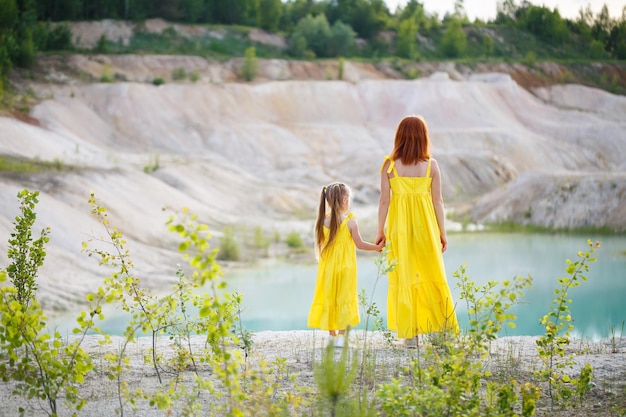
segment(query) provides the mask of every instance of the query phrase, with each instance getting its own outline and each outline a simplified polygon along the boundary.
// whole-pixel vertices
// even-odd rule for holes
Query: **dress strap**
[[[386,162],[389,161],[389,166],[387,169],[387,174],[393,172],[394,176],[394,177],[398,177],[398,174],[395,165],[395,161],[388,156],[385,156],[384,161],[381,167],[381,173],[383,169]]]
[[[430,177],[431,165],[431,158],[428,159],[428,164],[427,168],[426,177]]]

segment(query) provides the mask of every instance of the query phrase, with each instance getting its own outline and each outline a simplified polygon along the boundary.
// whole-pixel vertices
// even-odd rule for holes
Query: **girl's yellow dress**
[[[426,177],[400,177],[397,172],[394,161],[387,156],[384,161],[390,161],[387,173],[393,172],[394,177],[390,179],[391,197],[388,214],[386,235],[390,259],[395,259],[397,264],[392,272],[388,273],[389,286],[388,291],[387,310],[388,329],[397,332],[398,338],[411,338],[419,334],[448,330],[459,332],[459,327],[455,311],[455,307],[447,281],[441,248],[440,236],[431,193],[432,178],[430,176],[431,160],[429,159]]]
[[[354,327],[360,322],[357,289],[357,273],[356,246],[348,228],[348,221],[355,216],[350,212],[343,220],[331,245],[323,250],[320,256],[313,300],[308,317],[308,327],[325,330],[344,330],[349,326]],[[330,230],[324,226],[324,241],[327,242]]]

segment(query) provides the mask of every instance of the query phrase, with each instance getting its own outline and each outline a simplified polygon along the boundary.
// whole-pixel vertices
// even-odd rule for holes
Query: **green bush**
[[[256,56],[256,50],[254,47],[250,47],[245,50],[243,66],[242,65],[241,74],[242,78],[248,82],[254,80],[258,73],[258,60]]]
[[[220,245],[218,255],[218,259],[223,260],[235,261],[239,260],[240,256],[240,249],[239,245],[235,239],[235,233],[233,227],[225,227],[224,229],[222,238],[220,240]]]
[[[171,78],[176,81],[184,80],[187,76],[186,70],[184,68],[180,67],[177,68],[172,71]]]
[[[291,248],[296,249],[301,248],[304,246],[301,237],[299,233],[295,231],[291,231],[286,237],[286,244]]]

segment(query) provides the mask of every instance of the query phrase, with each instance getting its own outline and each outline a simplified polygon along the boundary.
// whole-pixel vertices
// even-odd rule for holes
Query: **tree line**
[[[563,18],[557,9],[534,5],[528,1],[504,0],[498,3],[495,20],[485,22],[478,20],[470,23],[464,8],[463,0],[456,0],[454,10],[442,16],[427,11],[421,2],[413,0],[391,12],[383,0],[94,0],[0,0],[0,92],[8,74],[14,66],[27,67],[34,63],[37,51],[56,51],[72,49],[72,35],[69,26],[64,22],[107,19],[140,21],[151,18],[160,18],[178,23],[237,25],[258,28],[287,35],[289,56],[300,58],[331,57],[358,55],[369,59],[389,55],[412,60],[428,58],[445,59],[476,55],[476,51],[467,49],[468,33],[477,28],[515,28],[556,49],[574,44],[585,58],[626,60],[626,5],[619,17],[611,18],[606,5],[595,15],[589,7],[581,8],[576,19]],[[477,30],[480,35],[482,47],[480,55],[495,57],[493,36]],[[423,44],[430,40],[435,43],[437,55],[423,56]],[[386,31],[394,36],[391,46],[380,34]]]

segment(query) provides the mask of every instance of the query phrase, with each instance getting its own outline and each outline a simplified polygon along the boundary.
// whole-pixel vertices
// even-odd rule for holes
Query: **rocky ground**
[[[567,373],[575,377],[581,367],[588,363],[594,368],[593,387],[585,397],[584,405],[562,411],[550,409],[547,405],[547,393],[543,392],[537,416],[618,416],[626,410],[625,394],[626,362],[626,337],[593,342],[573,339],[566,353],[574,357],[574,365]],[[274,375],[280,382],[280,392],[305,388],[316,392],[313,374],[314,363],[319,362],[324,348],[328,343],[328,335],[319,331],[289,331],[285,332],[260,332],[253,335],[253,345],[248,362],[249,366],[256,367],[262,359],[268,364],[276,363],[276,359],[282,360],[284,365],[280,368],[283,375]],[[117,391],[117,384],[98,371],[102,365],[102,355],[107,352],[116,353],[122,339],[114,338],[110,347],[101,347],[98,336],[91,336],[83,342],[85,348],[95,360],[96,371],[80,388],[80,392],[89,400],[85,408],[77,416],[118,416],[120,407]],[[527,382],[533,372],[540,364],[534,337],[504,337],[492,342],[489,357],[483,360],[484,369],[489,369],[496,375],[511,375],[521,383]],[[379,383],[387,382],[412,361],[425,353],[419,349],[407,349],[396,343],[388,344],[379,333],[369,333],[367,342],[374,361]],[[123,377],[128,383],[131,390],[141,387],[146,393],[160,386],[153,368],[143,360],[153,346],[150,338],[141,338],[138,343],[130,345],[127,352],[130,359],[130,367]],[[0,386],[0,416],[15,416],[19,407],[26,407],[26,416],[45,416],[47,405],[43,402],[32,401],[27,403],[23,399],[9,395],[10,385],[4,384]],[[124,405],[124,415],[141,417],[171,415],[176,415],[176,405],[169,410],[157,410],[144,401],[138,401],[136,411],[128,404]],[[348,349],[354,355],[361,355],[365,334],[356,330]],[[168,338],[162,338],[156,349],[166,358],[175,355]],[[199,351],[204,346],[204,337],[193,337],[191,341],[192,350]],[[193,401],[210,410],[212,400],[205,394]],[[205,365],[199,364],[199,374],[204,377],[209,377],[210,373]],[[181,380],[191,382],[193,373],[188,369]],[[70,415],[69,411],[60,409],[59,416]],[[165,375],[163,383],[167,383],[169,377]]]

